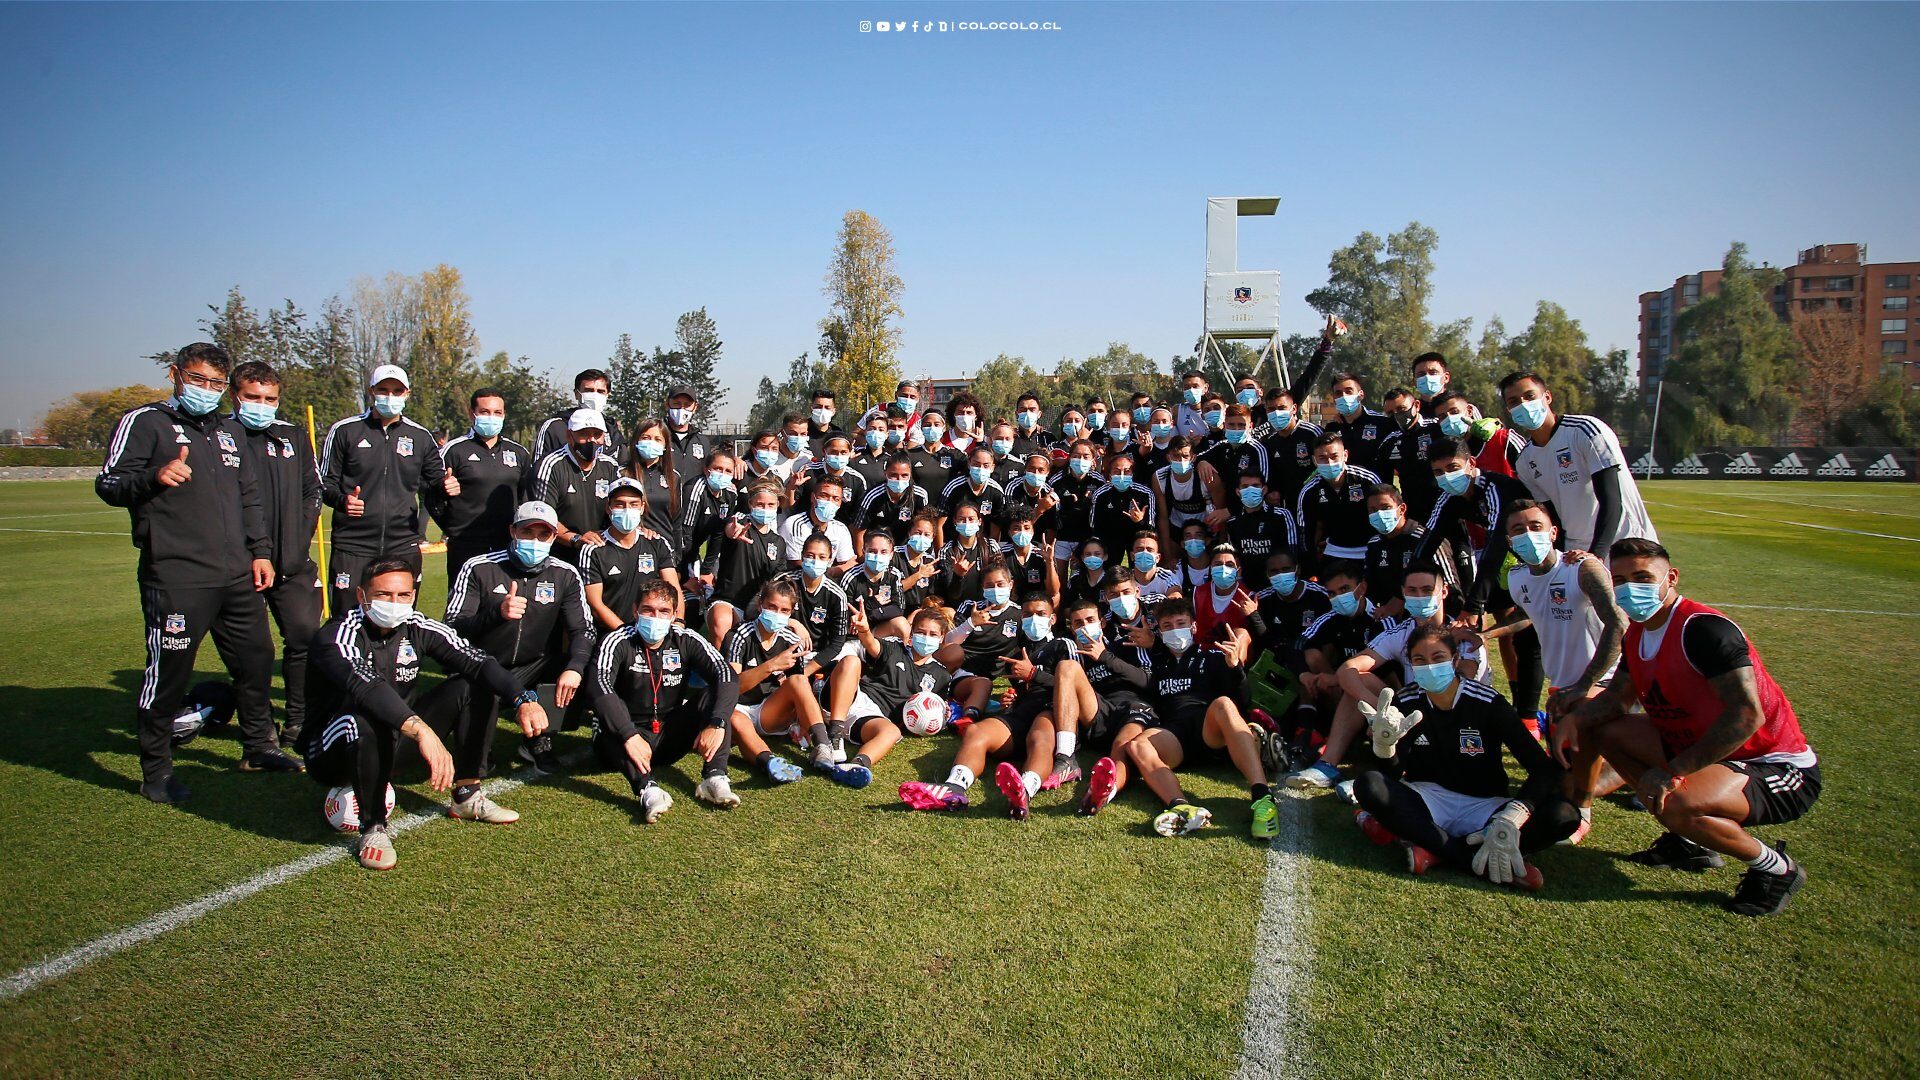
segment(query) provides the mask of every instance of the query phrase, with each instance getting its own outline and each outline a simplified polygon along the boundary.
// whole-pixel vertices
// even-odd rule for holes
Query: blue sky
[[[193,340],[203,308],[236,284],[257,303],[289,297],[310,310],[357,277],[450,263],[464,271],[484,351],[504,348],[563,374],[604,358],[623,330],[644,345],[668,341],[677,313],[705,304],[725,339],[732,417],[743,413],[756,382],[814,344],[825,264],[841,214],[863,207],[893,230],[905,283],[904,362],[910,373],[964,371],[1004,351],[1046,368],[1119,339],[1161,359],[1191,348],[1199,323],[1203,201],[1209,194],[1281,194],[1281,215],[1244,225],[1241,266],[1283,270],[1288,317],[1306,330],[1329,252],[1363,230],[1385,233],[1417,218],[1440,232],[1434,318],[1501,316],[1517,330],[1543,297],[1564,303],[1600,346],[1633,346],[1636,293],[1717,262],[1733,238],[1778,264],[1814,242],[1866,241],[1877,260],[1920,258],[1910,80],[1920,24],[1916,5],[1089,5],[896,2],[806,5],[9,5],[0,9],[0,142],[11,165],[0,179],[0,425],[28,421],[63,394],[152,377],[140,355]],[[860,20],[1057,20],[1058,32],[860,33]]]

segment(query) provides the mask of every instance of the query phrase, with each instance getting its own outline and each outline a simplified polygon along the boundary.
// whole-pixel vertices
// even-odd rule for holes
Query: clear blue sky
[[[1717,262],[1733,238],[1778,264],[1813,242],[1867,241],[1876,260],[1920,258],[1911,80],[1920,25],[1917,5],[927,5],[867,3],[836,5],[8,5],[0,10],[0,142],[9,164],[0,183],[0,425],[32,420],[60,395],[152,377],[140,355],[196,339],[195,320],[233,284],[262,304],[287,296],[309,310],[360,276],[453,263],[465,274],[484,351],[504,348],[563,374],[605,357],[622,330],[644,345],[668,341],[676,313],[705,304],[725,339],[732,417],[743,413],[757,381],[815,342],[822,274],[840,215],[864,207],[893,230],[905,283],[904,362],[911,373],[967,370],[1003,351],[1050,367],[1119,339],[1161,359],[1190,348],[1198,331],[1206,195],[1282,194],[1282,215],[1245,225],[1241,266],[1283,270],[1290,318],[1314,321],[1301,297],[1324,280],[1327,253],[1364,229],[1383,234],[1417,218],[1440,232],[1434,318],[1502,316],[1518,330],[1541,297],[1565,304],[1600,346],[1634,346],[1636,293]],[[1053,33],[861,34],[860,19],[1056,19]]]

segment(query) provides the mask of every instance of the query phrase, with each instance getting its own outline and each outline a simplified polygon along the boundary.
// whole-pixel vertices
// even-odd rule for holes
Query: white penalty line
[[[0,980],[0,1001],[12,1000],[51,981],[65,977],[96,962],[182,928],[215,911],[356,854],[354,841],[346,841],[265,871],[249,879],[159,913],[139,923],[89,941],[65,953],[29,966]],[[389,824],[389,835],[398,835],[445,817],[446,804],[438,804],[435,812],[410,814]],[[493,797],[526,785],[526,779],[504,778],[483,784],[481,792]],[[581,755],[573,755],[569,762],[577,764]]]
[[[1902,541],[1920,543],[1920,537],[1891,534],[1887,534],[1772,518],[1758,518],[1753,516],[1678,504],[1648,500],[1652,504],[1699,513],[1736,518],[1746,520],[1765,520],[1815,530]]]
[[[1307,923],[1307,846],[1310,835],[1305,799],[1277,797],[1280,830],[1269,846],[1261,912],[1255,931],[1254,954],[1243,1027],[1243,1048],[1234,1080],[1264,1080],[1268,1078],[1305,1075],[1309,1069],[1301,1031],[1302,996],[1311,974],[1313,951]]]

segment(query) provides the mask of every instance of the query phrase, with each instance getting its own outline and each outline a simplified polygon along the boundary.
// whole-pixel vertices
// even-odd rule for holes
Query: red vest
[[[1658,650],[1652,660],[1641,660],[1640,642],[1646,630],[1643,624],[1631,622],[1624,635],[1623,654],[1636,694],[1671,754],[1693,746],[1710,728],[1722,711],[1721,701],[1707,678],[1692,666],[1684,652],[1683,642],[1686,625],[1695,616],[1721,614],[1705,605],[1682,596],[1673,606]],[[1790,702],[1768,672],[1749,638],[1746,644],[1757,684],[1763,722],[1759,730],[1730,757],[1735,760],[1748,760],[1766,755],[1805,752],[1808,747]]]
[[[1245,628],[1246,614],[1237,603],[1243,590],[1237,582],[1235,588],[1236,599],[1229,603],[1224,612],[1216,613],[1213,608],[1215,593],[1210,582],[1192,590],[1191,602],[1194,609],[1194,627],[1196,640],[1203,643],[1214,643],[1217,626],[1224,624],[1237,630]]]

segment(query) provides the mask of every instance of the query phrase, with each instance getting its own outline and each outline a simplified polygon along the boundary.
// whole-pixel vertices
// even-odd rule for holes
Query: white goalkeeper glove
[[[1391,757],[1400,739],[1423,719],[1423,714],[1418,710],[1404,714],[1393,704],[1394,690],[1382,689],[1377,707],[1364,701],[1357,702],[1358,708],[1369,727],[1374,755],[1384,760]]]
[[[1482,830],[1467,837],[1466,842],[1479,848],[1472,861],[1472,870],[1497,884],[1510,884],[1525,877],[1527,869],[1520,850],[1520,835],[1522,827],[1530,817],[1530,810],[1518,801],[1510,801],[1495,813]]]

